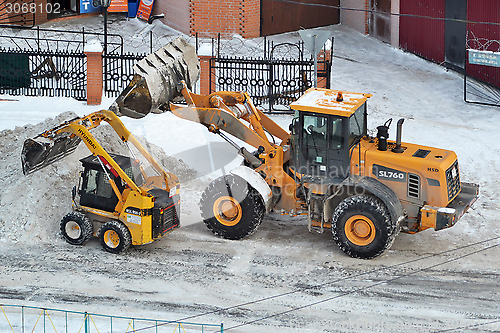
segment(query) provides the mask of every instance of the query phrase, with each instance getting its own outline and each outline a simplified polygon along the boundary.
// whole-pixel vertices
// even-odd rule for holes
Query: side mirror
[[[72,189],[72,201],[74,201],[76,197],[77,189],[75,185]]]
[[[297,128],[297,124],[298,126],[297,122],[299,118],[297,117],[292,119],[292,123],[289,125],[289,129],[292,135],[296,135],[298,133]]]

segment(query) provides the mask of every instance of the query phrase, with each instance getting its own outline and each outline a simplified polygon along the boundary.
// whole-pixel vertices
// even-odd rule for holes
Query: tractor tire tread
[[[218,178],[211,182],[203,192],[199,203],[202,218],[207,227],[214,235],[225,239],[238,240],[251,235],[257,230],[263,219],[265,212],[265,208],[263,200],[258,192],[253,187],[240,177],[232,175],[227,175]],[[214,216],[212,208],[214,199],[220,196],[227,195],[228,187],[232,193],[236,191],[244,192],[244,198],[240,204],[244,212],[244,216],[241,221],[234,227],[227,227],[220,224]]]
[[[332,219],[332,231],[333,239],[344,253],[354,258],[367,259],[371,259],[379,256],[391,247],[400,230],[400,226],[398,222],[393,220],[390,213],[384,203],[379,199],[371,195],[363,194],[351,196],[343,200],[335,209]],[[342,218],[351,212],[362,213],[367,212],[374,216],[378,216],[380,219],[379,227],[382,234],[376,236],[381,238],[379,244],[374,244],[373,249],[366,252],[360,251],[353,245],[349,244],[343,234],[343,230],[337,225],[341,222]]]
[[[97,236],[104,250],[111,253],[118,254],[125,251],[130,247],[132,242],[132,238],[129,229],[122,222],[115,220],[104,223],[101,227],[98,232]],[[113,230],[119,234],[121,242],[119,246],[115,248],[108,247],[104,241],[104,232],[108,230]]]
[[[62,219],[60,223],[60,230],[61,234],[66,241],[70,244],[75,245],[83,245],[92,237],[93,233],[93,227],[92,223],[86,215],[80,212],[73,211],[65,215]],[[74,239],[68,236],[65,229],[66,224],[71,221],[76,222],[80,227],[82,232],[80,237],[78,239]]]

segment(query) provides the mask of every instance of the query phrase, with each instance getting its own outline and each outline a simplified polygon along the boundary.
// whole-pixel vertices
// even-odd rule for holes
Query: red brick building
[[[27,26],[31,26],[43,23],[48,20],[47,10],[52,9],[52,0],[5,0],[0,5],[0,24],[7,24]],[[46,4],[50,2],[50,6]]]
[[[320,6],[310,6],[311,0],[296,0],[292,3],[278,0],[155,0],[153,15],[165,14],[164,23],[186,34],[193,35],[197,33],[203,37],[217,36],[218,33],[228,36],[235,34],[239,34],[246,38],[256,37],[307,28],[329,25],[339,23],[339,10],[330,6],[339,6],[339,0],[316,0],[312,3]],[[99,10],[91,7],[92,0],[6,0],[0,3],[0,24],[9,24],[31,26],[40,24],[54,18]],[[139,0],[129,0],[136,2]],[[57,13],[53,12],[57,9]]]
[[[215,36],[219,33],[229,35],[237,33],[245,37],[256,37],[260,36],[260,4],[261,0],[239,0],[235,1],[219,0],[156,0],[153,12],[154,16],[161,13],[165,14],[164,23],[184,33],[194,35],[197,31],[200,36]]]
[[[293,3],[274,0],[156,0],[153,14],[165,14],[164,23],[184,33],[193,35],[197,33],[201,36],[215,36],[219,33],[226,35],[239,34],[246,38],[256,37],[297,30],[301,28],[309,28],[339,23],[339,12],[337,8],[301,5],[300,3],[311,3],[311,0],[297,0]],[[339,0],[317,0],[313,3],[334,6],[339,6]]]

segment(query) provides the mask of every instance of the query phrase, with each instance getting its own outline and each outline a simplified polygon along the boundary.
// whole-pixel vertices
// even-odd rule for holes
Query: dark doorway
[[[446,0],[445,7],[445,16],[447,19],[464,20],[462,21],[451,21],[449,20],[445,21],[445,59],[446,65],[457,71],[462,72],[464,68],[466,36],[466,25],[465,21],[467,18],[467,0]]]
[[[299,30],[301,28],[305,29],[335,24],[339,24],[339,8],[334,8],[339,6],[340,0],[298,0],[293,2],[285,2],[273,0],[261,0],[261,36],[266,36],[286,32]]]
[[[369,34],[382,41],[387,43],[391,43],[391,0],[371,0],[370,7],[372,11],[370,14],[369,30]]]

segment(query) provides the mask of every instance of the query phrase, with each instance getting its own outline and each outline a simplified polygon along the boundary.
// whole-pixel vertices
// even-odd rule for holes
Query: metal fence
[[[85,30],[77,31],[66,30],[18,27],[0,25],[0,78],[0,93],[13,95],[71,97],[80,100],[86,100],[86,84],[87,80],[85,46],[92,38],[104,42],[104,34]],[[130,80],[130,74],[133,60],[140,56],[123,55],[123,39],[120,35],[108,34],[107,41],[109,55],[104,59],[105,87],[115,90],[119,89],[118,85],[123,85],[122,81]]]
[[[74,30],[48,29],[44,29],[39,27],[31,28],[6,25],[0,25],[0,47],[8,48],[17,50],[48,51],[80,52],[84,51],[85,44],[92,39],[99,40],[103,45],[104,41],[104,34],[102,33],[89,31],[84,28],[78,31]],[[123,47],[124,43],[121,35],[107,33],[107,49],[109,53],[123,54]]]
[[[308,52],[303,42],[289,43],[278,43],[266,38],[249,42],[243,39],[235,38],[222,42],[219,34],[217,39],[211,39],[212,55],[210,62],[210,74],[209,87],[210,91],[247,91],[252,98],[254,103],[271,113],[291,113],[288,105],[302,95],[306,90],[314,85],[314,62],[313,55]],[[318,61],[318,78],[324,80],[324,86],[330,89],[331,64],[333,45],[333,37],[328,49],[322,49],[324,57]],[[250,59],[247,54],[256,55]]]
[[[38,333],[42,332],[89,333],[93,332],[106,333],[130,333],[134,332],[155,333],[193,333],[210,331],[223,332],[223,324],[213,324],[173,321],[107,315],[84,312],[73,311],[27,306],[0,304],[0,332],[24,333],[27,332]]]
[[[231,57],[218,55],[211,58],[210,63],[210,91],[226,90],[231,91],[247,91],[252,98],[255,104],[273,113],[290,113],[289,104],[299,98],[306,90],[314,85],[314,59],[305,60],[303,43],[291,44],[287,42],[266,47],[269,52],[264,51],[264,58]],[[324,78],[326,88],[330,88],[331,64],[331,51],[323,50],[323,54],[330,51],[330,56],[318,61],[318,78]],[[276,52],[282,48],[286,52]]]
[[[13,95],[74,97],[79,100],[86,100],[86,59],[83,51],[86,43],[91,39],[104,40],[104,34],[85,31],[71,31],[35,28],[30,29],[0,25],[5,28],[0,33],[0,92]],[[255,103],[271,112],[289,112],[288,105],[313,85],[314,62],[312,57],[305,49],[303,43],[275,43],[265,38],[251,42],[238,38],[221,42],[220,37],[212,40],[212,58],[210,64],[210,91],[221,90],[248,91]],[[120,35],[108,34],[107,52],[103,54],[104,92],[107,97],[117,96],[133,77],[133,64],[143,58],[146,54],[124,53],[123,39]],[[330,51],[330,56],[318,62],[318,77],[323,77],[326,83],[325,87],[330,87],[331,60],[331,51],[323,50],[324,54]],[[171,38],[161,39],[149,33],[149,44],[151,51]],[[247,54],[260,54],[260,58],[247,58]],[[195,43],[198,50],[200,40],[195,36]]]
[[[465,73],[464,76],[464,101],[469,103],[492,106],[500,107],[500,89],[492,85],[473,78]]]
[[[210,68],[211,77],[210,82],[210,91],[228,90],[231,91],[247,91],[255,104],[264,108],[271,112],[289,112],[288,105],[299,97],[309,88],[313,86],[314,61],[306,61],[257,59],[231,58],[220,57],[211,59]],[[329,73],[325,74],[329,77]]]
[[[64,97],[70,97],[80,100],[86,100],[86,84],[87,80],[86,67],[86,57],[82,52],[62,51],[7,49],[0,48],[0,93],[14,95]]]
[[[134,75],[133,64],[147,55],[145,54],[137,54],[129,53],[123,54],[113,53],[103,54],[104,92],[107,97],[114,97],[120,94],[123,88],[125,88],[132,79]]]
[[[477,38],[474,33],[469,31],[467,35],[464,66],[464,101],[476,104],[500,107],[500,40],[494,40],[487,38]]]

